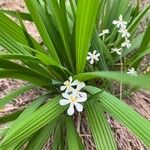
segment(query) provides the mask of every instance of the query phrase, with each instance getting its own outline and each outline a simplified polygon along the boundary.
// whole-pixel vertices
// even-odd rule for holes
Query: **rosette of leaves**
[[[21,94],[31,89],[39,87],[47,89],[47,93],[40,96],[24,109],[0,118],[0,122],[3,124],[10,122],[10,126],[6,129],[2,136],[2,140],[0,145],[0,149],[19,149],[24,148],[29,150],[32,149],[40,150],[46,142],[49,136],[53,135],[53,139],[52,149],[68,149],[72,150],[85,149],[84,145],[79,134],[76,130],[74,123],[73,118],[66,114],[66,107],[60,106],[59,102],[61,95],[59,88],[66,79],[70,76],[80,81],[85,81],[86,85],[84,89],[88,94],[88,99],[84,104],[85,113],[97,150],[112,150],[117,149],[115,142],[113,138],[111,129],[106,118],[105,112],[118,120],[123,125],[129,129],[133,133],[143,142],[145,146],[150,147],[150,123],[138,113],[116,97],[110,91],[112,84],[111,80],[115,80],[131,86],[150,89],[150,76],[146,75],[130,76],[125,73],[121,73],[114,65],[121,59],[117,55],[111,54],[110,50],[112,45],[119,46],[122,41],[111,21],[117,19],[121,13],[129,24],[127,28],[131,35],[131,39],[132,47],[123,51],[122,58],[126,58],[123,67],[127,68],[131,66],[137,68],[144,56],[150,52],[150,24],[147,25],[147,29],[142,33],[137,35],[136,31],[141,20],[148,15],[150,6],[146,6],[143,10],[139,10],[139,4],[138,0],[136,6],[131,4],[129,0],[71,0],[67,2],[63,0],[24,0],[28,9],[27,13],[15,11],[0,10],[0,45],[8,51],[0,52],[0,78],[12,78],[27,81],[28,83],[0,100],[0,106],[1,108]],[[24,24],[25,19],[35,24],[42,39],[41,43],[35,40],[28,32]],[[86,61],[87,53],[95,49],[101,54],[99,62],[92,66],[88,65]],[[97,36],[100,28],[109,29],[111,34],[102,39]],[[18,18],[18,23],[9,18],[12,16]],[[21,63],[16,63],[16,60]]]

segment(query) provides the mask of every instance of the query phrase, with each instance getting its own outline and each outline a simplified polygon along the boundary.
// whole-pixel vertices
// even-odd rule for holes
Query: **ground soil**
[[[146,149],[140,141],[124,127],[120,125],[117,121],[112,118],[108,117],[108,120],[114,133],[114,136],[117,142],[118,148],[120,150],[146,150]],[[146,91],[140,90],[133,94],[125,100],[126,103],[132,107],[138,112],[145,117],[145,118],[150,120],[150,91]],[[12,104],[8,104],[5,108],[0,110],[0,116],[10,113],[15,110],[25,106],[38,95],[40,95],[43,91],[40,89],[36,90],[33,90],[24,94],[20,97],[16,98]],[[24,84],[24,82],[20,81],[21,80],[8,79],[0,79],[0,98],[1,98]],[[0,0],[0,7],[5,8],[12,10],[25,11],[26,9],[23,1],[21,0]],[[89,134],[85,131],[90,131],[84,126],[88,126],[84,122],[81,126],[83,133],[81,135],[84,140],[86,140],[85,145],[86,143],[87,149],[88,150],[96,149],[95,148],[94,144],[92,141]],[[30,28],[29,32],[38,40],[40,39],[38,32],[32,24],[26,21],[26,25],[29,30]],[[45,147],[46,150],[50,150],[50,140],[49,140]],[[146,3],[150,3],[150,0],[145,0],[147,1],[142,1],[142,6]],[[149,63],[150,62],[150,58],[149,58],[145,60]],[[1,129],[3,126],[0,127]]]

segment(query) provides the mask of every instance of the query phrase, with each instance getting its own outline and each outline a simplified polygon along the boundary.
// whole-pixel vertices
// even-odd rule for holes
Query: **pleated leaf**
[[[66,120],[66,127],[67,131],[67,135],[66,139],[67,137],[68,150],[84,150],[84,147],[80,138],[76,130],[73,122],[71,118],[68,117]]]
[[[150,75],[144,75],[132,76],[125,73],[111,72],[86,72],[88,73],[83,73],[75,76],[76,79],[83,81],[91,80],[97,78],[105,78],[109,80],[114,80],[122,82],[122,83],[138,87],[141,87],[150,89]]]
[[[100,105],[97,100],[96,102],[95,100],[87,102],[87,103],[85,108],[88,120],[89,125],[92,132],[92,135],[94,139],[96,145],[96,149],[99,150],[117,150],[116,144],[113,138],[111,129],[110,128],[107,122],[107,120],[103,110],[103,107],[100,107]]]
[[[144,144],[148,147],[150,147],[150,127],[150,122],[143,117],[133,109],[126,104],[122,101],[118,99],[114,96],[107,92],[103,91],[98,88],[92,86],[88,86],[87,88],[86,86],[86,90],[90,92],[91,94],[95,94],[101,91],[102,91],[97,98],[97,99],[107,112],[114,117],[124,125],[140,139],[142,140]]]
[[[59,101],[60,97],[56,97],[49,102],[44,105],[31,115],[24,119],[26,120],[22,123],[19,123],[16,129],[12,132],[7,137],[3,139],[2,144],[1,142],[0,147],[1,149],[5,148],[9,148],[17,142],[21,142],[23,140],[27,138],[37,131],[43,127],[48,123],[52,121],[60,115],[66,108],[59,105]]]
[[[36,87],[35,85],[26,85],[12,92],[6,96],[0,99],[0,109],[2,107],[9,102],[13,100],[13,99],[27,91]]]
[[[90,45],[90,42],[92,34],[95,24],[97,14],[100,3],[100,0],[79,0],[78,3],[77,11],[76,16],[76,27],[75,31],[76,37],[75,36],[76,44],[76,73],[80,73],[84,71],[84,67],[85,67],[87,53]]]

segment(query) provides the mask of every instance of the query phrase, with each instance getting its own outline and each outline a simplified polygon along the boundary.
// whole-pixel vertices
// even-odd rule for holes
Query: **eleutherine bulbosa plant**
[[[13,11],[0,9],[0,45],[5,51],[0,53],[0,78],[11,78],[26,81],[24,85],[18,89],[1,98],[0,103],[0,110],[7,104],[10,103],[18,96],[32,89],[40,88],[44,88],[47,92],[39,96],[26,107],[6,116],[0,117],[0,122],[6,126],[3,133],[0,133],[1,140],[0,147],[1,150],[11,149],[42,150],[49,137],[51,137],[51,149],[56,150],[86,150],[88,145],[81,135],[82,133],[81,126],[83,126],[79,119],[84,120],[88,125],[91,132],[91,140],[96,150],[116,150],[117,146],[107,119],[106,114],[114,118],[124,126],[128,128],[130,132],[134,133],[136,137],[140,139],[146,147],[150,148],[150,124],[148,120],[143,117],[132,108],[122,101],[122,96],[123,90],[142,88],[145,89],[150,89],[150,75],[139,70],[139,66],[145,55],[149,54],[150,50],[150,25],[149,21],[141,34],[137,32],[140,22],[149,14],[150,4],[141,10],[139,10],[139,1],[135,6],[128,0],[71,0],[67,1],[59,0],[24,0],[28,11],[24,12]],[[25,26],[25,21],[29,21],[35,25],[43,42],[39,42],[30,35],[28,30]],[[120,86],[120,99],[115,95],[111,94],[115,80]],[[13,21],[12,17],[16,17],[17,21]],[[129,85],[123,89],[124,84]]]

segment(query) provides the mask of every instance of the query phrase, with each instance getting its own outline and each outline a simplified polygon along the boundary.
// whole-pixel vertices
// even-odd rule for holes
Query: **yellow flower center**
[[[77,98],[73,96],[70,97],[71,102],[76,102],[77,100]]]
[[[70,82],[68,81],[67,81],[63,84],[67,86],[65,87],[69,87],[70,86]]]

